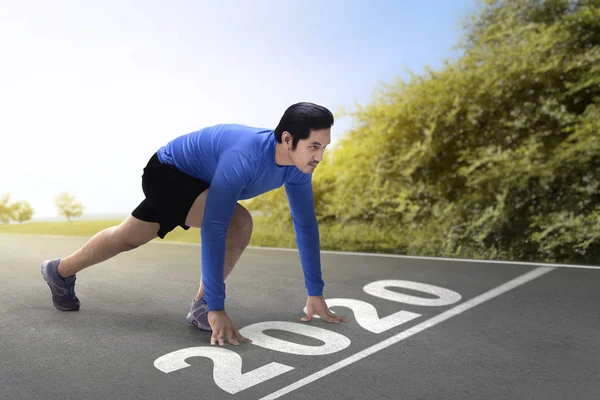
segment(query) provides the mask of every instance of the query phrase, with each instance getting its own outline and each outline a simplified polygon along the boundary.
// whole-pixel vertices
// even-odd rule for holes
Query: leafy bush
[[[382,85],[370,103],[346,114],[355,119],[355,125],[329,154],[314,177],[315,203],[324,238],[324,247],[352,250],[372,250],[443,256],[500,257],[522,260],[564,262],[597,262],[600,248],[600,1],[536,0],[485,1],[475,15],[465,21],[465,34],[460,45],[464,52],[461,58],[438,71],[428,69],[423,75]],[[281,226],[283,221],[290,222],[284,190],[278,190],[249,202],[250,208],[267,214]]]

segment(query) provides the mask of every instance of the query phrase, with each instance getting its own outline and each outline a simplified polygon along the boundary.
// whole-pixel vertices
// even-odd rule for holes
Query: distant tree
[[[12,216],[15,221],[22,223],[28,221],[32,219],[34,213],[33,209],[29,203],[25,201],[17,201],[10,206],[12,210]]]
[[[69,221],[73,218],[79,217],[83,215],[84,207],[82,203],[77,202],[74,196],[67,192],[63,192],[55,197],[54,201],[58,211],[58,214],[67,218],[67,221]]]
[[[13,209],[11,208],[10,201],[10,194],[7,193],[0,196],[0,222],[4,223],[5,224],[9,223],[14,218],[13,213]]]

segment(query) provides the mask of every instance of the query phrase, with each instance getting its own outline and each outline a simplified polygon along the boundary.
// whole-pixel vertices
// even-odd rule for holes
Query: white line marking
[[[460,262],[469,263],[498,264],[539,267],[554,268],[566,268],[585,269],[600,270],[600,266],[592,265],[562,264],[534,262],[507,261],[499,260],[488,260],[470,259],[452,258],[421,256],[411,256],[407,255],[352,252],[321,250],[321,254],[326,254],[352,256],[379,257],[386,258],[413,259],[423,260],[440,261]],[[256,246],[247,246],[247,249],[258,250],[293,252],[298,252],[298,249],[290,248],[262,247]],[[150,243],[162,245],[175,245],[194,246],[199,247],[200,243],[172,242],[154,240]]]
[[[321,254],[326,254],[350,256],[378,257],[387,258],[412,259],[438,261],[463,262],[469,263],[498,264],[554,268],[566,268],[587,269],[600,270],[600,265],[559,264],[555,263],[529,262],[494,260],[464,259],[460,258],[452,258],[425,256],[415,256],[395,254],[391,254],[360,252],[349,252],[325,250],[321,250]],[[258,250],[293,252],[298,252],[298,249],[292,248],[262,247],[258,246],[247,246],[247,249]],[[200,243],[173,242],[153,240],[151,243],[165,245],[174,245],[195,246],[199,247]]]
[[[338,370],[414,335],[481,304],[543,275],[555,269],[553,268],[538,268],[523,275],[505,283],[493,289],[456,306],[438,315],[385,340],[364,350],[308,376],[260,399],[261,400],[273,400],[326,376]]]
[[[557,268],[564,268],[585,269],[600,270],[600,265],[557,264],[553,263],[529,262],[494,260],[467,259],[424,256],[416,256],[393,254],[387,254],[360,252],[347,252],[339,251],[321,250],[321,254],[326,254],[352,256],[379,257],[386,258],[413,259],[421,260],[442,261],[489,264],[497,264]],[[29,234],[21,233],[0,233],[0,236],[28,235],[33,236],[53,238],[67,238],[82,239],[89,238],[84,236],[62,235]],[[164,241],[155,239],[147,244],[195,246],[199,248],[200,243],[194,243],[170,241]],[[276,251],[293,252],[298,252],[298,250],[293,248],[259,247],[261,246],[247,246],[247,249]]]
[[[388,254],[353,252],[332,251],[328,250],[322,250],[321,254],[327,254],[353,256],[380,257],[387,258],[412,259],[438,261],[462,262],[473,263],[503,264],[525,266],[556,268],[567,268],[590,269],[600,270],[600,265],[555,264],[555,263],[528,262],[495,260],[488,260],[451,258],[424,256],[416,256],[393,254]],[[266,247],[248,246],[247,249],[264,250],[298,252],[298,249],[288,248],[276,248]]]

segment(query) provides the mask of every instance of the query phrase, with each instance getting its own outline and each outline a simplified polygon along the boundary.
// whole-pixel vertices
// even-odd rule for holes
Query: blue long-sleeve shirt
[[[314,207],[312,175],[304,173],[294,166],[280,166],[275,163],[276,138],[273,130],[252,127],[236,124],[222,124],[209,127],[177,137],[158,150],[158,158],[163,163],[172,165],[187,174],[210,183],[201,230],[202,278],[206,300],[210,311],[223,310],[225,298],[224,267],[226,232],[238,200],[245,200],[284,186],[287,195],[308,295],[315,296],[322,295],[324,285],[321,274],[319,230]]]

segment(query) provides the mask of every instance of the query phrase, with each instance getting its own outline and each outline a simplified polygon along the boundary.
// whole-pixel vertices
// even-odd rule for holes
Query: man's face
[[[330,144],[331,128],[312,131],[308,139],[300,140],[295,150],[289,153],[296,167],[306,174],[312,174],[318,163],[321,162],[326,146]]]

